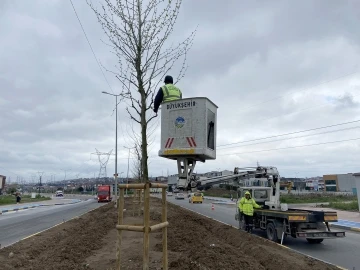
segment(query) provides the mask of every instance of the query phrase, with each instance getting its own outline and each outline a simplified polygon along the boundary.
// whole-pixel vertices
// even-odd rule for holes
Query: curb
[[[236,205],[236,203],[234,202],[228,202],[220,201],[217,201],[213,202],[213,204],[217,204],[230,205]]]
[[[33,206],[22,207],[11,209],[9,209],[1,210],[0,214],[10,212],[22,210],[29,209],[41,206],[39,205],[31,205]]]
[[[215,201],[228,202],[227,200],[223,199],[219,199],[217,198],[204,196],[204,199],[211,200]]]
[[[270,242],[279,246],[285,249],[286,249],[290,250],[294,252],[302,255],[315,260],[320,261],[327,264],[339,268],[337,269],[346,270],[348,269],[342,267],[323,260],[316,258],[298,251],[290,248],[286,246],[280,244],[269,240],[265,238],[252,234],[252,236],[260,238],[263,240]],[[167,200],[166,199],[167,202],[179,207],[197,214],[210,219],[218,222],[231,227],[237,230],[239,230],[240,229],[232,225],[228,224],[224,222],[205,215],[179,205],[173,203]],[[157,198],[160,199],[161,201],[161,198]]]
[[[342,226],[344,225],[332,224],[330,223],[329,225],[332,227],[338,228],[340,229],[352,231],[356,232],[360,232],[360,228],[352,227]]]
[[[83,200],[75,200],[75,201],[67,203],[62,203],[48,204],[43,204],[38,206],[47,206],[62,205],[66,205],[78,203],[82,201]]]
[[[66,205],[78,203],[82,201],[83,200],[78,200],[71,202],[67,203],[63,203],[47,204],[40,204],[28,206],[15,208],[11,209],[8,209],[0,210],[0,216],[2,213],[13,212],[23,210],[30,209],[38,207],[49,206],[62,205]]]

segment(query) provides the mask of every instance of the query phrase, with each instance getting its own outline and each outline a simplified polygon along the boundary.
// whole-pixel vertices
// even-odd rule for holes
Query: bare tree
[[[110,46],[118,61],[115,71],[106,69],[115,75],[122,85],[122,90],[121,94],[127,105],[126,109],[131,119],[140,125],[141,131],[141,167],[143,180],[148,182],[148,152],[147,131],[149,122],[156,116],[151,110],[154,100],[154,93],[165,75],[172,69],[178,60],[182,61],[178,76],[175,80],[175,84],[184,76],[187,69],[186,56],[192,45],[195,35],[196,29],[183,41],[175,45],[165,46],[173,30],[179,13],[182,0],[171,0],[167,1],[159,0],[118,0],[114,3],[110,0],[104,0],[106,4],[101,5],[101,12],[88,2],[95,14],[110,42],[105,44]]]
[[[142,176],[143,172],[142,171],[141,165],[142,165],[141,151],[141,147],[139,145],[135,145],[134,149],[133,147],[134,153],[136,157],[133,161],[133,165],[131,170],[134,177],[134,178],[140,182],[142,182],[143,177]]]

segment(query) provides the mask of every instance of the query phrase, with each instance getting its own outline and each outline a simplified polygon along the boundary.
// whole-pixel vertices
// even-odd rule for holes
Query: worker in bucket
[[[240,212],[244,219],[245,227],[245,231],[251,233],[253,228],[253,220],[254,208],[263,208],[257,204],[253,198],[251,198],[251,195],[249,191],[245,191],[245,195],[239,202],[238,207]]]
[[[165,85],[160,88],[155,98],[154,103],[154,107],[153,111],[157,114],[158,110],[159,107],[162,102],[178,100],[178,99],[182,99],[182,94],[181,90],[174,85],[173,84],[173,77],[168,75],[167,75],[164,80]]]

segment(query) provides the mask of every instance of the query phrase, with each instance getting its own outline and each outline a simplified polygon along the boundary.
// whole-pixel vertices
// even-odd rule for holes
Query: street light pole
[[[129,165],[130,151],[130,147],[128,150],[128,159],[127,174],[127,183],[128,185],[129,177]],[[127,194],[128,188],[127,190],[126,188],[126,196]]]
[[[101,92],[104,94],[106,94],[111,95],[116,97],[116,108],[115,106],[116,114],[116,130],[115,147],[115,172],[114,176],[115,180],[115,206],[117,209],[118,195],[117,197],[118,186],[118,182],[117,165],[117,153],[118,155],[117,146],[117,141],[118,137],[117,132],[118,128],[117,113],[117,109],[118,103],[117,99],[119,95],[112,94],[104,91]]]
[[[117,199],[117,195],[118,185],[117,172],[117,153],[118,155],[117,146],[117,141],[118,137],[117,132],[117,123],[118,123],[117,119],[118,115],[117,110],[117,97],[118,97],[116,94],[115,98],[116,96],[116,129],[115,150],[116,154],[115,152],[115,204],[117,208],[118,197]]]
[[[130,150],[136,148],[134,147],[128,147],[124,146],[124,148],[128,149],[128,159],[127,174],[127,185],[129,182],[129,164],[130,154]],[[127,189],[125,190],[126,192],[126,196],[127,194]]]

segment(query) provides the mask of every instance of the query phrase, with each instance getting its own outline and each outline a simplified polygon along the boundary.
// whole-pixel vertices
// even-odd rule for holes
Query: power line
[[[220,155],[218,156],[231,155],[236,155],[252,153],[267,152],[281,150],[299,148],[313,146],[315,146],[329,144],[344,142],[351,141],[360,140],[360,138],[354,138],[352,139],[342,140],[338,141],[334,141],[322,143],[312,144],[296,146],[287,147],[279,148],[269,149],[254,151],[245,152],[237,153],[229,153]]]
[[[355,74],[359,72],[358,70],[351,72],[333,79],[322,82],[303,89],[298,91],[291,91],[282,95],[280,95],[271,99],[266,100],[244,108],[240,108],[239,111],[243,110],[257,106],[262,104],[267,103],[271,101],[276,100],[285,96],[293,92],[301,92],[312,89],[312,88],[325,84],[341,79],[351,75]]]
[[[295,111],[288,113],[275,116],[267,118],[262,118],[258,120],[263,121],[264,121],[281,117],[297,113],[309,110],[316,108],[325,107],[331,105],[329,104],[320,104],[322,105],[313,106],[301,109],[297,111]],[[352,95],[351,94],[352,98],[359,96],[360,94],[356,94],[358,95]],[[340,98],[343,96],[339,96],[336,98]]]
[[[0,167],[0,168],[13,174],[20,177],[25,178],[25,177],[19,174],[13,172],[9,170],[4,168],[5,167]]]
[[[222,150],[232,148],[237,148],[247,146],[262,144],[267,143],[273,142],[282,141],[288,140],[301,138],[313,136],[325,134],[332,133],[349,130],[360,128],[360,126],[355,126],[357,127],[353,127],[341,129],[330,131],[323,132],[319,133],[311,134],[300,136],[287,138],[275,140],[270,141],[260,142],[248,144],[243,145],[239,146],[230,146],[219,149],[220,150]]]
[[[249,142],[262,140],[266,139],[279,137],[296,134],[312,131],[317,130],[323,129],[331,127],[339,126],[349,124],[360,122],[360,119],[358,120],[347,122],[345,122],[337,124],[326,126],[315,128],[304,130],[293,132],[276,135],[264,137],[259,138],[250,140],[240,141],[238,142],[225,144],[217,146],[218,147],[232,145]]]
[[[99,62],[97,58],[90,42],[85,31],[80,19],[77,13],[74,5],[72,1],[73,0],[70,0],[70,2],[73,8],[75,14],[81,27],[84,34],[91,50],[96,61],[106,82],[107,82],[109,88],[113,94],[115,94],[114,93],[110,85],[110,84],[107,79]]]

